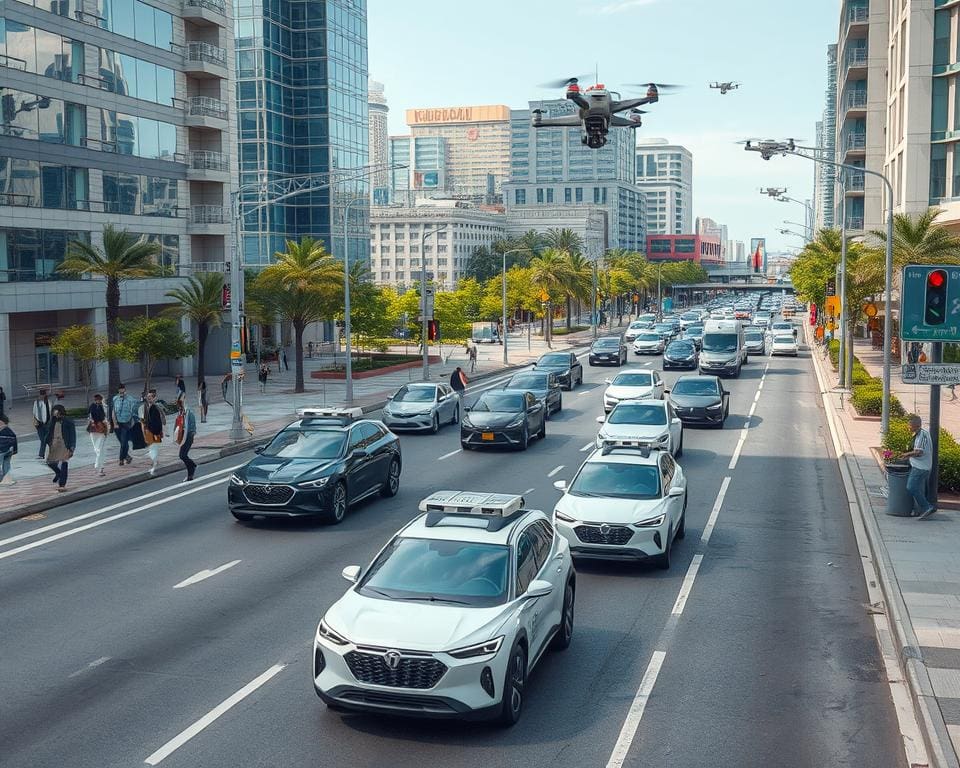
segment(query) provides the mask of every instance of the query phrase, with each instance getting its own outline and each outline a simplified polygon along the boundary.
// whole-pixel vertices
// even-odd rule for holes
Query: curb
[[[26,505],[17,509],[0,513],[0,524],[5,523],[71,503],[84,500],[106,493],[125,488],[156,478],[184,472],[180,462],[159,466],[154,475],[149,475],[146,471],[109,482],[73,491]],[[268,441],[272,438],[272,434],[268,436],[254,437],[226,445],[215,451],[195,460],[198,467],[233,455],[242,453]],[[509,366],[477,375],[471,380],[471,384],[528,367],[533,363],[524,363]],[[364,414],[382,409],[387,400],[381,400],[361,406]],[[570,350],[580,350],[578,345]],[[295,414],[290,414],[291,419],[295,419]]]
[[[849,448],[849,439],[838,416],[831,405],[827,409],[827,422],[834,439],[845,450],[837,458],[842,475],[846,475],[854,491],[854,499],[847,499],[856,508],[864,530],[884,600],[887,625],[893,637],[898,662],[911,696],[914,716],[922,735],[930,765],[939,768],[960,768],[958,760],[917,641],[907,607],[903,599],[894,569],[869,501],[866,497],[866,482]],[[821,388],[825,385],[821,362],[814,354],[814,365]],[[825,401],[827,393],[821,393]]]

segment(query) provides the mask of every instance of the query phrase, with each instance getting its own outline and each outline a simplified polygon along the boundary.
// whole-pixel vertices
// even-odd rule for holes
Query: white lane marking
[[[595,447],[595,442],[590,442],[585,445],[580,449],[578,450],[581,452],[585,452],[590,450]]]
[[[757,403],[759,401],[761,394],[761,393],[758,388],[758,390],[755,395],[754,402],[755,403]]]
[[[155,499],[159,493],[179,487],[179,484],[170,488],[151,492],[106,506],[71,518],[34,529],[0,541],[0,547],[28,538],[31,538],[82,520],[112,511],[121,507],[136,503],[145,499]],[[204,475],[205,478],[210,478],[235,471],[244,465],[237,465]],[[200,490],[199,486],[196,490]]]
[[[242,560],[235,560],[215,568],[202,570],[177,584],[172,588],[178,589],[198,583],[222,572],[239,564]]]
[[[441,461],[451,457],[457,454],[462,452],[462,447],[461,449],[457,449],[441,456],[436,461]]]
[[[564,465],[559,465],[556,467],[547,474],[547,478],[551,478],[561,471],[564,467]]]
[[[703,558],[703,554],[696,554],[693,559],[683,580],[681,587],[674,605],[671,614],[675,616],[680,616],[683,612],[686,603],[693,586],[696,576]]]
[[[529,488],[523,492],[523,495],[527,495],[535,491],[537,489],[533,488]]]
[[[576,395],[579,396],[577,397],[590,395],[594,393],[593,389],[589,390],[586,390],[581,392]]]
[[[746,431],[742,431],[728,467],[731,470],[735,469],[742,451],[743,446],[747,435]]]
[[[144,762],[149,765],[157,765],[184,744],[202,731],[230,709],[268,681],[285,668],[285,664],[276,664],[235,693],[149,756]]]
[[[714,529],[728,488],[731,481],[731,476],[726,476],[722,482],[721,486],[701,537],[701,543],[705,545],[708,543]]]
[[[227,482],[227,478],[222,478],[158,500],[78,527],[61,532],[40,540],[0,553],[0,560],[10,557],[35,548],[105,524],[158,506],[165,505],[170,502],[186,496]]]
[[[76,677],[109,661],[111,657],[105,656],[91,662],[79,670],[70,674],[68,677],[72,678]]]
[[[751,406],[750,410],[748,414],[748,419],[753,417],[752,416],[754,415],[756,408],[757,402],[756,404],[756,400]]]
[[[758,385],[758,395],[760,389],[761,391],[764,385],[764,381],[762,378],[760,382]]]
[[[652,656],[630,708],[611,755],[605,768],[621,768],[627,756],[643,714],[648,700],[655,684],[666,655],[665,651],[655,651]]]

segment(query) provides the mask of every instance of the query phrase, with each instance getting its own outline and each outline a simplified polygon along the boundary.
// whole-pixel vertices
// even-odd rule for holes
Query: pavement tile
[[[960,669],[960,649],[956,649],[937,647],[933,647],[921,645],[921,649],[924,661],[928,666],[943,669]],[[960,720],[955,721],[960,723]]]
[[[956,725],[948,724],[947,729],[956,752],[960,755],[960,726]]]
[[[933,687],[934,693],[938,699],[942,697],[960,699],[960,669],[941,669],[927,665],[927,670]]]

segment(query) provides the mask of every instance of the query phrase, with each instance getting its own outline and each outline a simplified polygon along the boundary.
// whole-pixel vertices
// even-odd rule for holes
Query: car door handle
[[[558,552],[554,557],[555,560],[562,560],[564,555],[563,556],[563,552]]]

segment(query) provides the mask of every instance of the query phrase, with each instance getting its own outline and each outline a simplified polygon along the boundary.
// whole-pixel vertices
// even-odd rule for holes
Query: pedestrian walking
[[[0,416],[5,415],[5,402],[7,398],[2,386],[0,386]]]
[[[459,366],[451,374],[449,383],[452,389],[454,389],[458,394],[462,394],[466,388],[468,380],[465,374]]]
[[[166,419],[162,410],[157,403],[156,390],[152,389],[148,392],[143,411],[142,425],[144,440],[148,448],[148,452],[151,462],[150,475],[154,475],[159,463],[159,452],[163,437],[163,431]]]
[[[232,406],[227,396],[229,387],[232,382],[232,378],[233,378],[231,373],[228,373],[223,376],[220,383],[222,395],[223,400]]]
[[[181,374],[178,374],[175,379],[176,395],[175,401],[178,401],[182,399],[186,396],[186,387],[185,383]]]
[[[265,393],[268,379],[270,374],[270,369],[266,364],[262,364],[258,373],[259,390],[261,393]]]
[[[470,372],[473,373],[476,367],[478,354],[478,350],[476,345],[471,345],[469,348],[468,353],[470,364]]]
[[[104,476],[104,448],[106,437],[109,431],[109,425],[103,403],[102,395],[96,393],[93,400],[88,409],[88,422],[86,430],[90,438],[94,453],[94,468],[100,476]]]
[[[285,371],[289,371],[289,366],[287,358],[286,350],[282,350],[281,355],[282,353],[282,360]]]
[[[138,405],[137,399],[127,394],[125,384],[121,383],[118,387],[117,394],[112,401],[112,424],[120,445],[119,466],[132,463],[132,458],[130,454],[130,446]]]
[[[180,401],[179,406],[179,412],[175,424],[174,433],[175,441],[180,445],[179,458],[183,463],[187,473],[186,481],[193,481],[197,464],[189,457],[196,431],[196,421],[194,413],[187,405],[185,401]]]
[[[48,466],[53,470],[54,474],[53,482],[57,485],[58,492],[64,492],[68,477],[68,464],[76,449],[76,430],[72,420],[66,418],[66,409],[62,404],[56,404],[52,409],[52,420],[49,428],[46,433],[45,446],[47,453],[46,458]]]
[[[900,457],[909,459],[910,469],[907,481],[907,490],[913,497],[917,507],[920,511],[919,519],[927,519],[938,510],[930,502],[927,495],[928,480],[932,469],[932,440],[928,431],[922,428],[922,421],[919,415],[911,414],[908,418],[909,427],[914,437],[912,450],[903,453]]]
[[[33,422],[38,437],[39,443],[38,459],[43,460],[45,453],[45,444],[47,432],[52,416],[51,409],[46,390],[41,388],[38,393],[32,409]]]
[[[208,402],[207,397],[207,387],[205,380],[201,379],[198,385],[198,402],[199,406],[201,423],[205,423],[207,419]]]
[[[18,446],[16,434],[9,426],[9,418],[4,414],[0,412],[0,483],[15,484],[15,482],[10,475],[12,457],[18,452]]]
[[[309,341],[307,345],[307,354],[308,358],[312,359],[313,355],[313,342]],[[0,388],[0,391],[2,391],[2,388]]]

